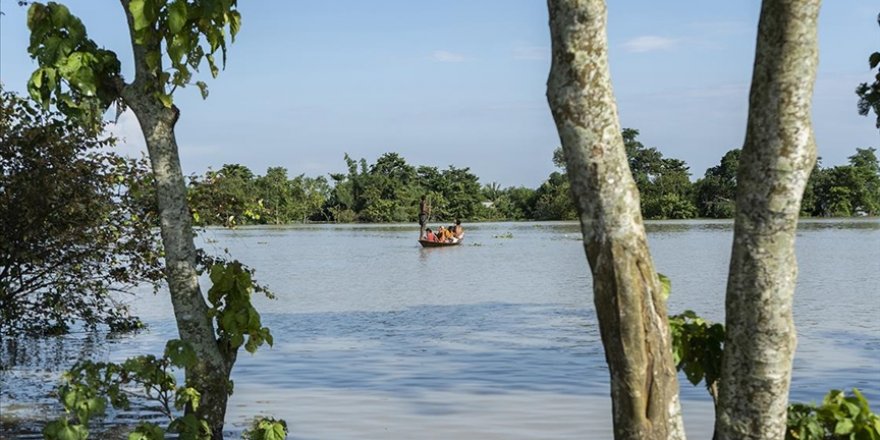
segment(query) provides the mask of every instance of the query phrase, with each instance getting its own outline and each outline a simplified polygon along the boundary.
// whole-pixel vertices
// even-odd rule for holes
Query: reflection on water
[[[295,439],[355,438],[611,438],[608,380],[592,304],[590,281],[577,223],[545,223],[466,224],[467,241],[462,247],[423,249],[413,239],[417,229],[410,225],[311,226],[208,231],[203,238],[216,251],[225,248],[258,270],[258,278],[272,287],[278,300],[256,300],[275,336],[276,346],[253,355],[242,354],[233,374],[236,389],[229,406],[228,428],[236,434],[254,414],[270,414],[288,419]],[[861,388],[877,408],[880,403],[880,323],[880,220],[810,220],[801,222],[797,243],[800,271],[795,313],[799,342],[792,383],[792,399],[817,402],[829,388]],[[2,348],[3,360],[18,365],[0,375],[0,410],[29,417],[20,404],[50,405],[50,378],[80,355],[114,361],[145,352],[160,353],[166,339],[176,336],[167,296],[146,294],[132,306],[150,323],[150,331],[116,340],[77,336]],[[659,270],[674,280],[669,312],[692,309],[712,320],[723,320],[724,292],[732,231],[732,222],[648,222],[649,242]],[[682,397],[688,433],[694,438],[709,438],[712,424],[712,406],[704,389],[682,381]]]

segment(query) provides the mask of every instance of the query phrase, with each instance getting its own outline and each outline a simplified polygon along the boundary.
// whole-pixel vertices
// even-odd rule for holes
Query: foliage
[[[532,214],[537,198],[536,190],[520,186],[522,187],[510,187],[506,189],[500,199],[495,205],[504,218],[516,220],[522,220],[534,218]]]
[[[839,390],[831,390],[824,398],[821,407],[813,404],[793,404],[789,406],[786,433],[786,440],[839,440],[848,439],[852,440],[867,439],[873,440],[880,439],[880,415],[873,413],[866,399],[857,389],[853,387],[851,396],[846,396],[844,392]]]
[[[211,431],[206,421],[197,419],[191,414],[181,415],[181,411],[188,406],[195,410],[199,405],[200,393],[192,387],[178,385],[175,370],[193,365],[196,361],[196,354],[188,344],[178,340],[170,340],[162,357],[147,355],[130,358],[119,364],[87,361],[80,362],[64,375],[64,383],[58,391],[59,397],[67,416],[49,423],[43,430],[44,437],[48,440],[87,439],[90,419],[103,415],[108,405],[121,410],[130,410],[132,399],[148,400],[158,403],[155,407],[169,422],[164,428],[149,422],[143,422],[129,435],[129,439],[157,440],[165,438],[165,432],[176,433],[180,439],[211,439]]]
[[[564,174],[557,172],[553,172],[549,177],[537,190],[534,195],[535,199],[534,207],[532,210],[532,218],[538,220],[572,220],[576,218],[576,212],[573,200],[571,194],[569,178]]]
[[[734,216],[736,197],[736,185],[741,149],[734,149],[727,152],[722,158],[719,165],[709,168],[702,179],[695,184],[696,190],[696,201],[699,217],[714,218],[730,218]]]
[[[216,318],[218,342],[224,353],[228,355],[234,353],[243,345],[248,352],[254,353],[258,347],[265,343],[273,345],[273,338],[268,328],[262,326],[259,313],[252,305],[251,296],[254,291],[261,291],[271,298],[272,294],[254,282],[252,276],[253,272],[237,261],[227,262],[212,258],[209,263],[209,271],[212,285],[207,294],[211,307],[208,312],[211,317]]]
[[[872,84],[862,83],[856,88],[856,93],[859,97],[857,105],[858,111],[860,115],[867,116],[872,109],[876,117],[876,127],[880,129],[880,52],[874,52],[868,56],[868,61],[870,69],[879,69]],[[877,20],[880,25],[880,14],[878,14]]]
[[[98,48],[97,44],[87,36],[86,30],[80,19],[70,13],[66,6],[53,2],[45,4],[33,2],[28,10],[28,26],[31,31],[31,38],[28,50],[32,57],[37,59],[40,67],[32,74],[28,84],[29,94],[47,107],[53,102],[63,114],[95,122],[99,121],[104,111],[121,97],[123,86],[119,60],[114,52]],[[233,42],[240,28],[242,18],[236,8],[237,0],[128,0],[123,2],[131,15],[134,40],[145,53],[145,60],[154,85],[151,96],[168,107],[172,107],[172,95],[176,88],[196,84],[204,98],[208,93],[206,84],[201,81],[192,82],[193,73],[206,61],[213,78],[220,73],[214,56],[219,49],[222,56],[222,67],[226,62],[226,28]],[[163,60],[169,65],[163,68]]]
[[[436,220],[471,219],[480,213],[480,202],[484,200],[478,178],[466,168],[461,169],[451,166],[446,171],[427,166],[413,167],[396,153],[385,153],[377,159],[375,164],[369,165],[365,159],[356,162],[346,154],[344,158],[349,172],[329,175],[334,184],[324,208],[333,220],[339,222],[353,221],[368,222],[414,222],[418,216],[418,202],[421,195],[427,195],[431,204],[431,217]]]
[[[226,164],[218,171],[208,171],[203,180],[196,177],[190,177],[190,188],[188,192],[189,205],[197,224],[219,224],[231,227],[240,224],[244,224],[259,220],[263,210],[260,200],[255,197],[255,188],[254,175],[247,167],[236,164]]]
[[[262,223],[275,224],[286,224],[296,222],[305,222],[311,219],[321,219],[323,215],[323,206],[330,193],[330,188],[326,179],[322,176],[311,178],[301,175],[288,180],[286,168],[280,167],[272,167],[267,170],[265,176],[258,176],[255,181],[256,191],[256,197],[262,201]]]
[[[220,73],[214,56],[219,52],[225,67],[227,37],[233,41],[242,24],[236,0],[121,0],[132,41],[135,77],[129,84],[124,81],[116,54],[98,47],[86,34],[85,27],[65,6],[55,3],[33,3],[28,12],[28,26],[31,31],[30,54],[40,65],[29,80],[28,91],[45,106],[55,104],[62,113],[98,130],[103,113],[115,102],[119,111],[130,105],[143,129],[153,165],[164,174],[156,190],[162,220],[161,225],[168,259],[176,262],[168,266],[167,277],[172,296],[176,299],[175,316],[180,334],[202,355],[196,366],[186,369],[187,377],[207,397],[196,413],[208,420],[212,437],[221,438],[228,392],[221,381],[227,381],[235,360],[238,339],[247,335],[249,345],[268,338],[261,327],[252,332],[254,323],[248,316],[243,323],[235,317],[236,328],[218,328],[220,332],[228,331],[222,346],[195,335],[215,328],[210,317],[186,312],[189,307],[205,307],[194,271],[192,256],[195,251],[189,219],[180,215],[188,210],[174,130],[180,114],[171,97],[178,88],[192,84],[193,73],[206,63],[213,78]],[[243,288],[235,281],[231,290],[219,295],[226,305],[239,303],[232,298]],[[202,81],[195,81],[203,98],[207,97],[207,87]],[[247,205],[241,215],[257,214]],[[193,418],[191,407],[187,411],[187,417]],[[232,213],[238,214],[237,206],[232,206]]]
[[[288,433],[287,425],[284,420],[277,420],[270,417],[268,418],[258,418],[253,421],[250,429],[246,430],[242,435],[242,440],[281,440],[285,439]]]
[[[673,358],[678,371],[684,371],[687,378],[692,384],[696,385],[705,380],[706,386],[713,398],[717,398],[717,382],[720,377],[725,333],[723,324],[717,323],[713,324],[700,317],[694,312],[689,309],[680,314],[669,316],[670,331],[672,338]]]
[[[100,126],[100,119],[105,109],[118,99],[119,93],[117,80],[120,75],[120,63],[114,52],[99,48],[94,41],[88,38],[85,27],[79,18],[71,14],[66,6],[53,2],[46,4],[34,2],[28,10],[27,23],[31,33],[28,51],[32,57],[38,61],[39,67],[33,73],[28,83],[28,92],[47,109],[53,102],[63,114]]]
[[[264,176],[255,176],[247,167],[237,164],[227,164],[217,171],[207,171],[203,177],[191,176],[188,194],[189,203],[197,224],[206,225],[223,225],[229,227],[245,224],[286,224],[324,218],[323,208],[330,192],[330,187],[324,177],[311,178],[301,175],[288,179],[286,168],[280,167],[270,167]]]
[[[304,175],[288,178],[286,168],[270,167],[264,176],[255,176],[248,168],[237,164],[225,165],[218,171],[208,171],[203,177],[190,177],[189,200],[197,223],[205,225],[282,224],[311,221],[358,222],[414,222],[417,218],[418,201],[421,195],[428,195],[432,206],[432,220],[446,221],[458,218],[474,221],[487,220],[571,220],[576,218],[568,180],[562,161],[562,148],[554,150],[553,161],[561,170],[552,172],[538,188],[514,187],[503,188],[496,182],[480,186],[478,178],[467,169],[449,168],[443,171],[431,166],[411,166],[397,153],[386,153],[370,165],[364,158],[356,161],[345,154],[347,172],[330,174],[330,181],[321,176],[312,179]],[[643,215],[646,219],[731,218],[734,214],[740,149],[730,150],[694,184],[690,182],[688,167],[684,161],[665,157],[655,148],[646,148],[637,140],[638,130],[624,129],[623,134],[630,156],[629,162],[640,192]],[[874,149],[857,149],[848,166],[823,169],[817,164],[804,195],[803,214],[821,216],[876,215],[880,206],[880,174]]]
[[[0,91],[0,224],[0,333],[65,333],[73,322],[81,322],[88,326],[107,325],[114,331],[140,325],[114,297],[142,282],[157,282],[162,276],[159,243],[151,227],[157,222],[151,174],[143,160],[125,159],[107,150],[116,142],[55,112],[36,108],[29,102],[10,93]]]
[[[857,147],[855,155],[849,157],[849,164],[823,169],[817,165],[811,177],[810,182],[805,192],[803,211],[809,215],[823,216],[880,215],[880,164],[876,155],[876,149],[872,148],[862,149]]]
[[[630,167],[632,174],[640,193],[642,214],[646,219],[683,219],[696,217],[698,211],[692,200],[692,185],[689,179],[689,169],[684,161],[671,158],[664,158],[661,152],[653,147],[645,147],[637,138],[640,131],[626,127],[622,133]]]
[[[89,420],[103,414],[108,404],[117,409],[129,409],[133,398],[157,402],[159,411],[169,422],[165,428],[146,422],[139,425],[128,439],[163,440],[165,432],[176,433],[180,439],[211,439],[211,430],[206,421],[198,419],[194,414],[200,403],[200,393],[189,384],[177,385],[178,369],[191,367],[198,361],[196,352],[189,343],[178,340],[167,341],[164,356],[145,355],[128,359],[121,364],[86,361],[78,363],[64,375],[65,383],[59,390],[59,397],[68,415],[47,425],[43,433],[48,440],[87,439]],[[269,329],[262,326],[260,316],[251,303],[251,294],[256,291],[273,298],[270,292],[252,279],[253,271],[236,261],[225,261],[219,258],[200,256],[199,261],[209,272],[213,285],[207,294],[212,307],[208,313],[216,320],[218,342],[226,355],[233,354],[243,345],[250,354],[265,343],[272,345],[273,339]],[[286,437],[286,423],[267,418],[266,424],[260,424],[257,438],[282,439]]]
[[[880,439],[880,416],[871,412],[870,405],[858,389],[853,388],[851,397],[839,390],[831,390],[825,397],[821,406],[811,404],[793,403],[788,408],[786,440],[807,440]],[[677,369],[685,372],[687,378],[694,386],[704,380],[708,391],[715,401],[718,397],[717,384],[721,370],[725,332],[725,327],[721,323],[712,324],[696,315],[693,311],[688,310],[683,313],[669,317],[674,359]]]

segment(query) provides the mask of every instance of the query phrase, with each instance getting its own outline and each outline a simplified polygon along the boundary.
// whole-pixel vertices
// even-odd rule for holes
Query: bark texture
[[[748,127],[739,169],[734,238],[726,298],[726,335],[715,436],[720,439],[784,439],[792,360],[796,344],[792,307],[797,271],[794,248],[796,227],[803,192],[816,159],[816,152],[811,123],[811,101],[818,60],[817,37],[818,0],[766,0],[762,3],[749,105]]]
[[[610,370],[615,439],[685,439],[678,398],[678,384],[673,363],[666,305],[648,248],[640,209],[639,194],[629,169],[612,89],[608,64],[606,33],[606,8],[603,0],[548,0],[552,47],[552,65],[548,81],[547,95],[564,151],[572,192],[579,215],[586,254],[592,273],[595,305],[607,362]]]
[[[165,253],[166,275],[180,339],[190,344],[197,354],[197,365],[186,369],[186,383],[201,392],[201,401],[195,415],[208,422],[215,440],[223,438],[223,429],[227,402],[230,391],[228,379],[237,353],[224,353],[218,344],[213,323],[208,314],[208,308],[200,288],[196,266],[196,250],[193,239],[192,220],[186,197],[186,188],[181,168],[174,129],[179,113],[176,107],[166,108],[154,93],[165,87],[157,78],[162,66],[150,70],[146,61],[146,52],[160,48],[159,36],[142,44],[137,44],[132,31],[132,40],[136,75],[133,83],[121,85],[121,97],[134,113],[144,134],[153,171],[156,181],[161,234]],[[128,18],[129,28],[133,29],[132,18],[128,8],[129,0],[120,0]]]

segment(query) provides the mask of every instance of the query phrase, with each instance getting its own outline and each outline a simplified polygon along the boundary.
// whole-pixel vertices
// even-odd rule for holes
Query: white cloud
[[[513,49],[513,58],[517,60],[548,60],[550,57],[550,48],[545,46],[520,46]]]
[[[466,57],[462,54],[452,52],[444,50],[437,50],[432,53],[430,58],[434,61],[439,62],[452,62],[452,63],[465,61]]]
[[[664,37],[647,35],[634,38],[624,43],[623,46],[627,51],[638,53],[662,50],[668,50],[677,44],[679,40]]]

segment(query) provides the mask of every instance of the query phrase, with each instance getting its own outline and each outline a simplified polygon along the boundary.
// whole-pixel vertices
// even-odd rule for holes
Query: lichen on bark
[[[816,151],[811,124],[811,101],[818,59],[817,36],[818,0],[766,0],[762,3],[749,105],[748,125],[739,167],[734,237],[726,296],[726,336],[719,392],[716,434],[717,439],[779,439],[785,437],[786,415],[792,363],[796,342],[792,311],[797,268],[794,250],[795,235],[803,192],[816,159]]]
[[[610,372],[615,439],[684,439],[684,433],[678,398],[678,385],[672,358],[665,302],[649,251],[640,209],[639,194],[629,169],[608,68],[605,3],[600,0],[548,0],[552,48],[552,66],[548,81],[547,96],[562,144],[573,197],[578,210],[586,255],[592,273],[594,298],[601,335]]]

